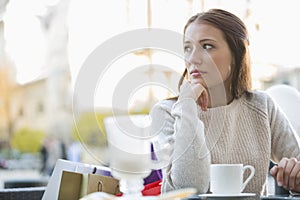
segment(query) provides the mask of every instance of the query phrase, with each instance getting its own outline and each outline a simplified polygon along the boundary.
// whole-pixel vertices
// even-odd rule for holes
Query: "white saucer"
[[[200,194],[197,196],[202,197],[251,197],[257,195],[254,193],[240,193],[238,194]]]

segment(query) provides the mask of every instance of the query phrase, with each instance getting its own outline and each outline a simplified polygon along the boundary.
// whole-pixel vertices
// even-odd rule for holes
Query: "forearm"
[[[163,188],[165,190],[171,190],[180,188],[191,187],[197,188],[199,193],[205,193],[208,191],[209,181],[209,177],[210,155],[205,142],[204,127],[202,121],[198,118],[197,109],[197,105],[193,99],[183,99],[174,104],[171,114],[175,118],[174,129],[174,151],[172,157],[172,162],[165,172],[165,178]]]

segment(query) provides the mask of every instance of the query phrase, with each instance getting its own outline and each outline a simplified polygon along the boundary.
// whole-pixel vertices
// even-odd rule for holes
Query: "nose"
[[[186,60],[189,65],[193,65],[198,66],[201,64],[202,64],[203,54],[203,52],[197,48],[193,48],[193,50],[186,56]]]

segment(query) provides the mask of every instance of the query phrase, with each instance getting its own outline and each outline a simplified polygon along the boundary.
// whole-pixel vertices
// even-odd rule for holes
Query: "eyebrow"
[[[216,42],[216,40],[209,38],[205,39],[203,39],[198,41],[198,43],[201,43],[209,41]],[[191,43],[191,41],[184,41],[184,43]]]

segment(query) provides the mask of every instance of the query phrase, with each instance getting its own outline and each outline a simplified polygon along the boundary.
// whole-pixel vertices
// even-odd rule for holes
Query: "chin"
[[[200,84],[204,86],[206,89],[207,85],[206,83],[203,79],[199,78],[195,78],[197,79],[192,79],[191,82],[196,84]]]

